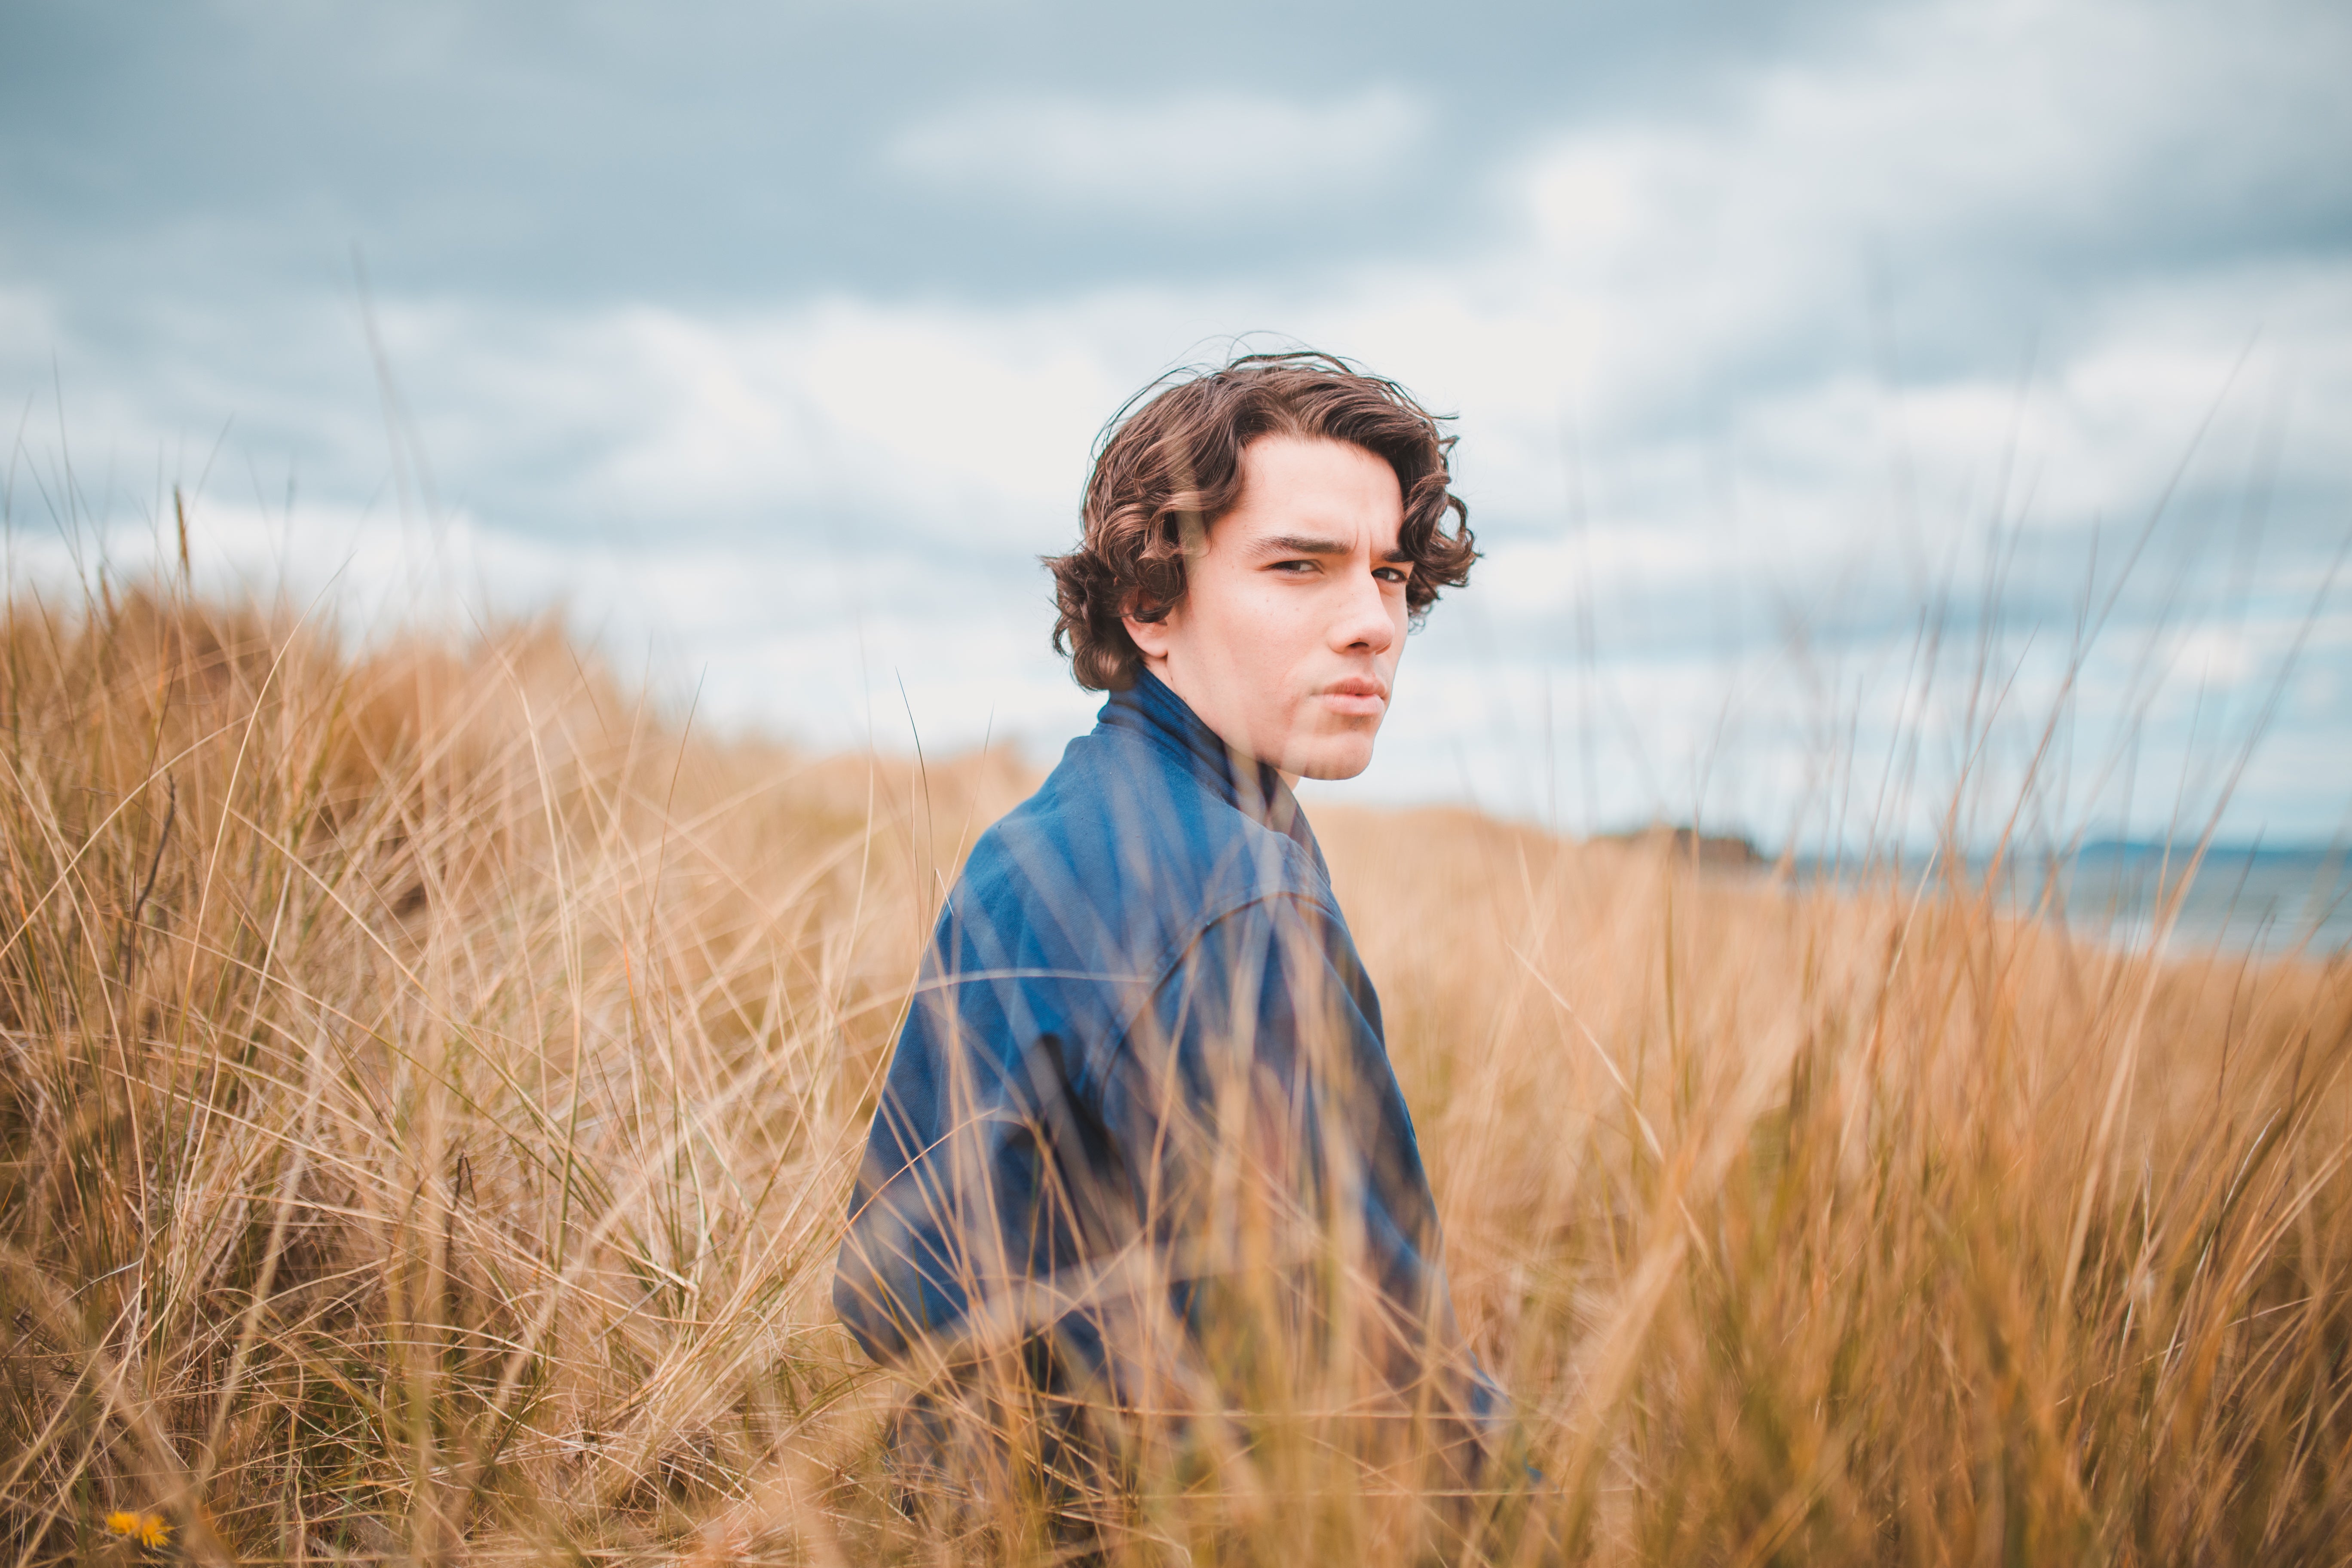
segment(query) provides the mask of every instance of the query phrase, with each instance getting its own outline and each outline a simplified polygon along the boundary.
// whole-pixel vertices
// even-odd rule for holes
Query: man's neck
[[[1213,721],[1200,701],[1171,678],[1170,662],[1166,658],[1155,659],[1144,655],[1140,661],[1141,667],[1184,703],[1196,719],[1223,742],[1237,765],[1269,767],[1281,780],[1286,788],[1296,789],[1299,775],[1257,754],[1252,747],[1239,742]]]

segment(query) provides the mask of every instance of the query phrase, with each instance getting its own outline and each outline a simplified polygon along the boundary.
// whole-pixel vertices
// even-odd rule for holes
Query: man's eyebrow
[[[1324,536],[1284,535],[1260,539],[1251,546],[1253,552],[1262,558],[1301,555],[1315,556],[1335,556],[1351,554],[1354,547],[1351,542]],[[1410,563],[1415,558],[1401,549],[1391,549],[1381,557],[1385,563]]]
[[[1263,538],[1253,543],[1253,552],[1262,557],[1283,555],[1334,556],[1352,553],[1353,546],[1350,542],[1326,536],[1285,535]]]

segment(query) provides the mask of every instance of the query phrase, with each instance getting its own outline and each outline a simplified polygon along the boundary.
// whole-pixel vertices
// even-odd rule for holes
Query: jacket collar
[[[1132,688],[1111,694],[1097,717],[1100,727],[1138,733],[1180,762],[1213,795],[1264,826],[1286,835],[1307,849],[1319,870],[1323,868],[1321,853],[1297,798],[1276,768],[1234,751],[1196,714],[1183,700],[1149,670],[1140,670]]]

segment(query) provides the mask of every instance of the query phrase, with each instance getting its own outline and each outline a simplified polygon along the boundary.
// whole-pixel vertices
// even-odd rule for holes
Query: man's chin
[[[1372,759],[1372,746],[1367,742],[1359,746],[1318,748],[1313,753],[1296,759],[1296,765],[1286,765],[1281,770],[1299,778],[1333,782],[1353,779],[1366,770]]]

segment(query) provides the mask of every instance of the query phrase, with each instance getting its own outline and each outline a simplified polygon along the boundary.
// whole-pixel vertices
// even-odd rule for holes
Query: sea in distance
[[[2015,911],[2061,921],[2082,937],[2137,951],[2155,945],[2174,957],[2208,952],[2260,956],[2296,953],[2321,960],[2352,952],[2352,867],[2343,846],[2211,845],[2197,858],[2190,845],[2108,840],[2087,843],[2071,853],[2032,852],[2011,856],[2000,866],[1996,890]],[[1899,874],[1909,886],[1932,885],[1948,873],[1928,857],[1911,854],[1895,865],[1851,858],[1800,857],[1790,867],[1798,880],[1883,885]],[[1993,868],[1990,857],[1972,857],[1966,868],[1969,879],[1979,887]]]

